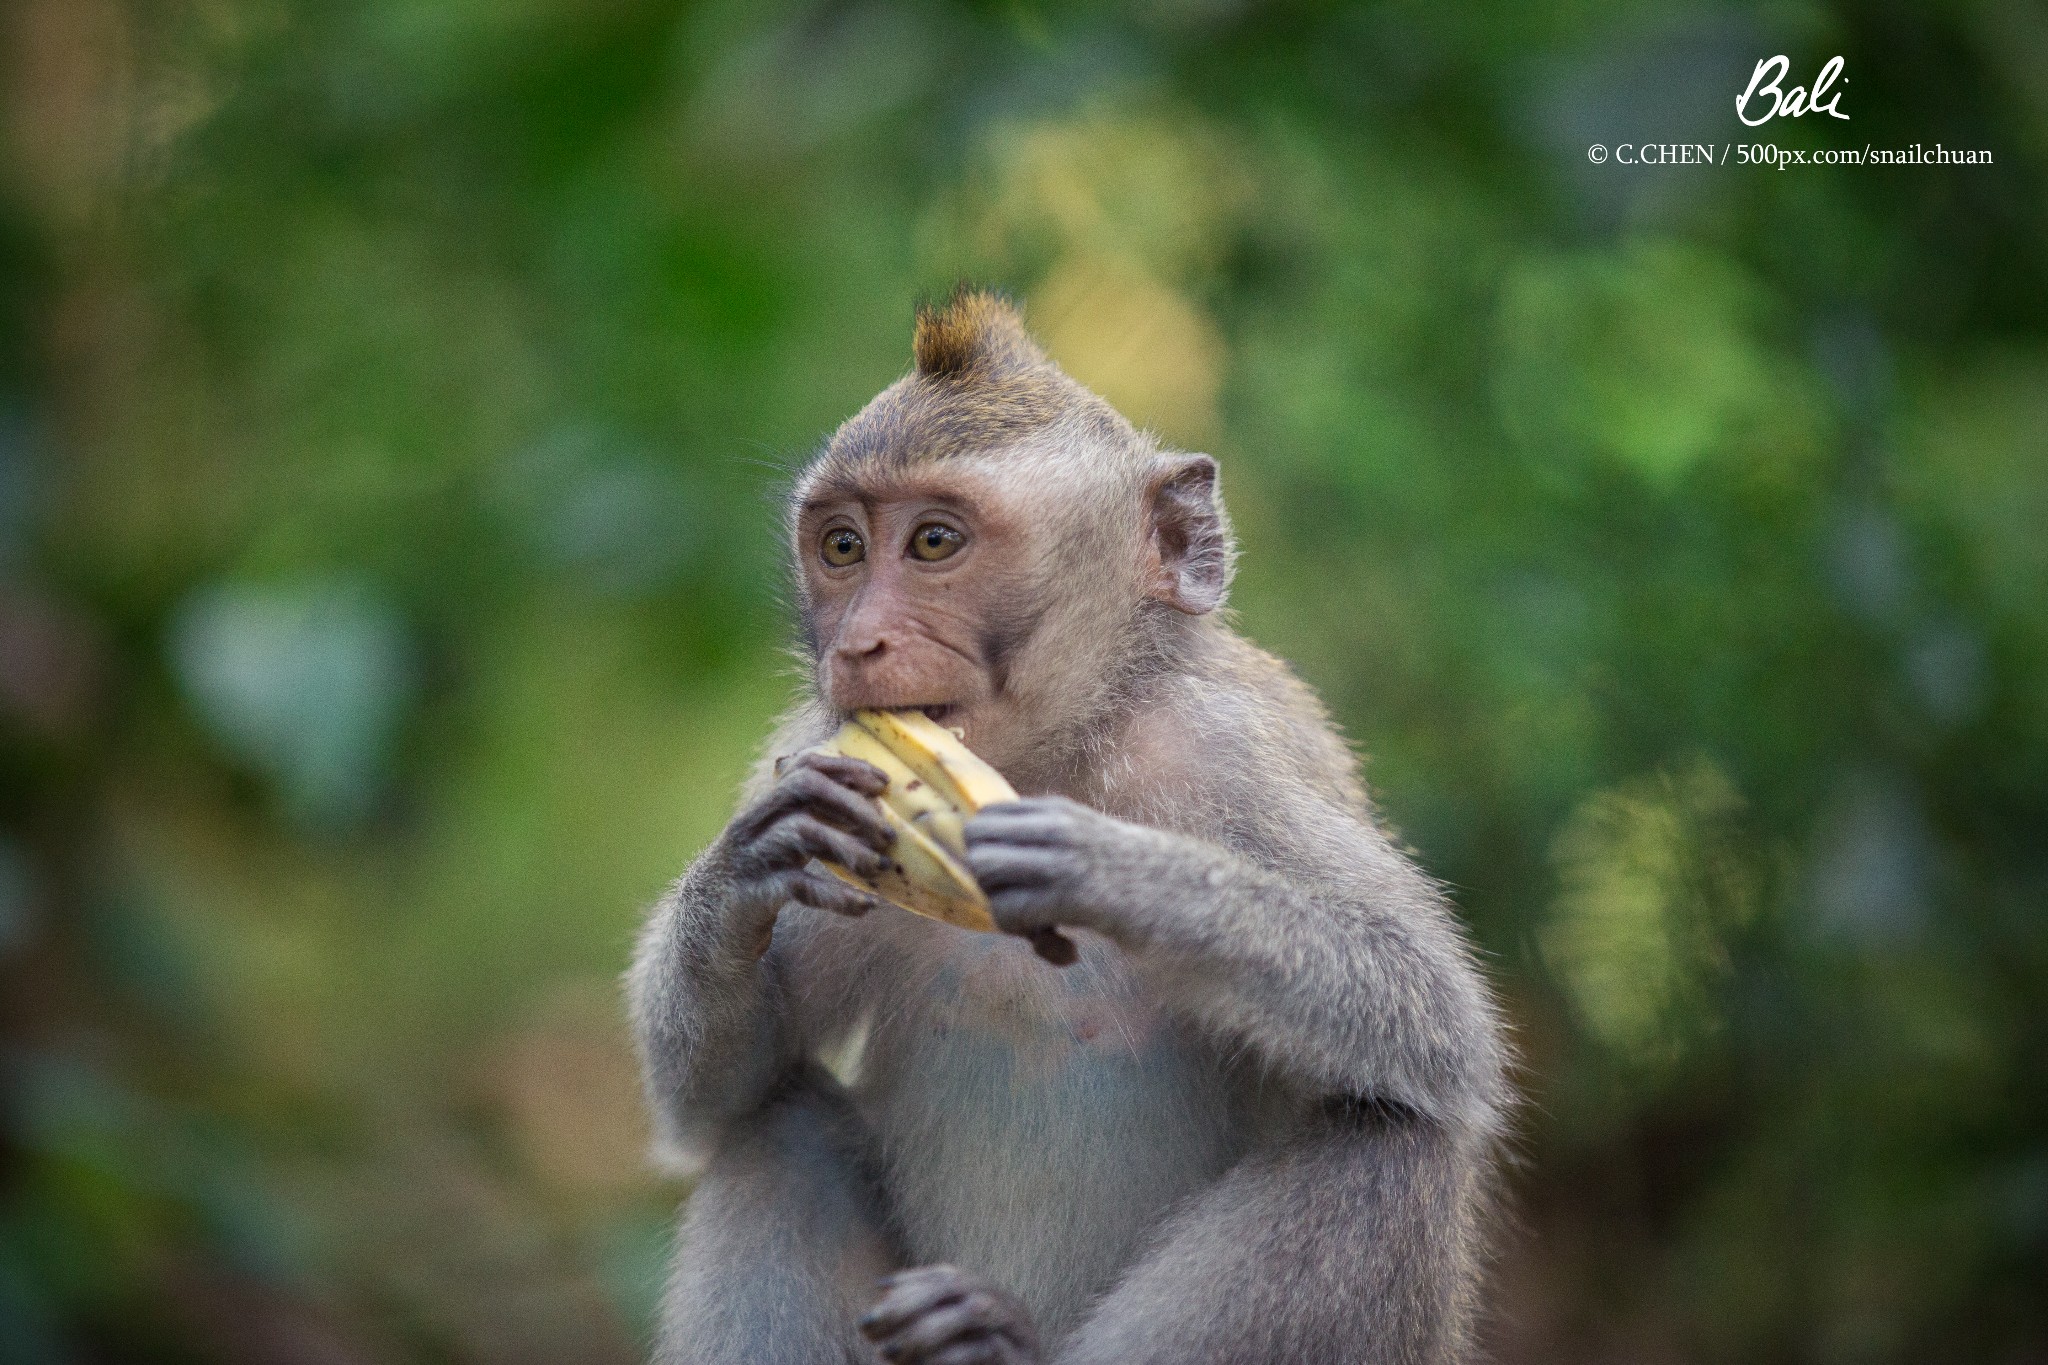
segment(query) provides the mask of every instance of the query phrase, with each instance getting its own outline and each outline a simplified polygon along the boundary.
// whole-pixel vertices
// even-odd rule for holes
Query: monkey
[[[1214,457],[1170,449],[1055,366],[1002,294],[967,288],[916,315],[912,368],[834,432],[798,475],[787,508],[803,693],[780,719],[728,825],[649,913],[625,981],[657,1139],[702,1167],[681,1219],[654,1351],[658,1364],[893,1361],[913,1365],[1319,1365],[1323,1361],[1434,1365],[1471,1359],[1497,1176],[1513,1098],[1503,1017],[1445,894],[1382,828],[1350,749],[1309,687],[1235,630],[1225,602],[1237,555]],[[1004,773],[1020,794],[967,822],[967,860],[1001,933],[975,932],[912,915],[818,868],[821,861],[872,874],[889,844],[874,798],[887,780],[863,762],[808,751],[857,707],[923,709]]]

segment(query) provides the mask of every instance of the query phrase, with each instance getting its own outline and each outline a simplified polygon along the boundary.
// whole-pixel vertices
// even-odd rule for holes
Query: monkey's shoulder
[[[1371,823],[1371,806],[1359,773],[1359,762],[1318,697],[1284,661],[1226,630],[1196,668],[1158,681],[1142,704],[1132,708],[1098,753],[1088,775],[1086,800],[1102,809],[1128,819],[1230,842],[1229,831],[1244,828],[1247,815],[1276,817],[1285,824],[1297,807],[1315,805]]]

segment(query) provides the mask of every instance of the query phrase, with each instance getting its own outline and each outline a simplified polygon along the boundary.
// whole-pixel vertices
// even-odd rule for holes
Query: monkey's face
[[[1228,526],[1215,493],[1216,463],[1206,455],[1162,451],[1103,402],[1060,372],[1029,338],[1014,310],[992,295],[967,293],[943,309],[920,311],[913,373],[891,385],[837,430],[797,483],[792,518],[803,623],[816,669],[816,692],[836,709],[921,709],[962,732],[971,746],[1015,782],[1056,781],[1056,766],[1182,618],[1210,612],[1223,601],[1232,555]]]
[[[800,508],[795,535],[804,588],[804,618],[816,661],[818,689],[835,709],[918,709],[965,732],[969,743],[995,758],[1015,734],[1019,720],[1009,692],[1009,665],[1036,625],[1030,565],[1035,556],[1024,521],[1010,513],[1000,481],[969,468],[969,462],[951,460],[869,472],[858,484],[812,491]]]

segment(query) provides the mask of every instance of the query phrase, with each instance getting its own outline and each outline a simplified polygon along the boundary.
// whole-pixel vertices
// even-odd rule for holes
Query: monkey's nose
[[[844,641],[834,647],[833,653],[839,658],[848,662],[858,663],[871,661],[882,655],[887,647],[887,638],[878,636],[866,639]]]

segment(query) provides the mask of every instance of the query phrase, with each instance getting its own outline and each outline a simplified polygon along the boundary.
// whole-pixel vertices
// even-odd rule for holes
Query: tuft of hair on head
[[[920,305],[917,312],[913,347],[917,374],[930,378],[953,379],[993,377],[1050,363],[1026,331],[1020,312],[1006,296],[993,291],[961,285],[944,305]]]

